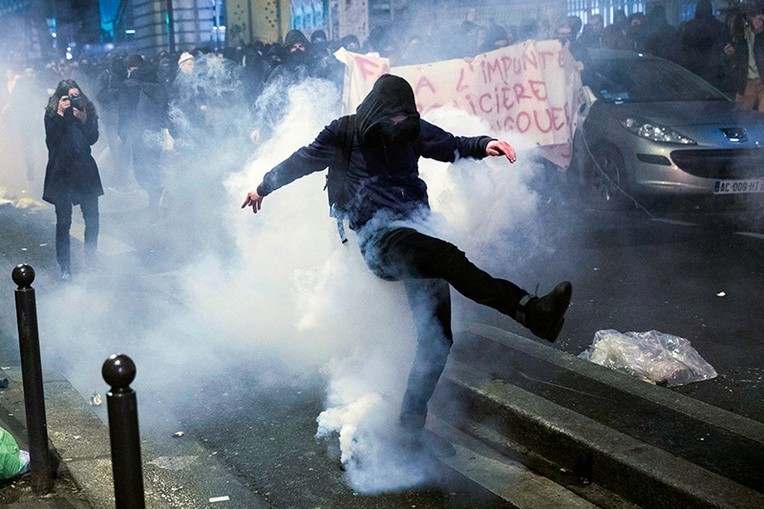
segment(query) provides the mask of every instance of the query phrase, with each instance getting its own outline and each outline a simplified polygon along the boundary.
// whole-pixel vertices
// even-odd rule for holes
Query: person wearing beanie
[[[185,51],[181,53],[178,62],[178,71],[186,75],[190,75],[193,73],[195,66],[195,58],[189,51]]]
[[[326,34],[324,30],[318,29],[320,30],[315,30],[311,35],[311,44],[321,43],[325,43],[327,42],[327,38]]]

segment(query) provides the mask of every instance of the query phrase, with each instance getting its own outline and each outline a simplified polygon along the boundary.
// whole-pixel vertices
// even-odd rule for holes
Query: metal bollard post
[[[116,509],[144,509],[145,505],[136,394],[129,386],[136,376],[136,366],[130,358],[123,354],[113,354],[105,361],[102,368],[102,377],[112,388],[107,394],[108,413]]]
[[[15,291],[15,296],[23,386],[30,459],[31,485],[36,495],[50,492],[53,487],[53,473],[48,444],[48,436],[37,320],[35,292],[31,285],[35,277],[34,269],[29,264],[19,264],[12,270],[12,278],[18,287]]]

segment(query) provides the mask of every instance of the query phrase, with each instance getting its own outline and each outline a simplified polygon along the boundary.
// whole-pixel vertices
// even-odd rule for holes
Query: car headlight
[[[622,126],[635,135],[654,141],[690,145],[697,145],[695,141],[683,135],[672,129],[647,120],[633,117],[628,117],[621,120]]]

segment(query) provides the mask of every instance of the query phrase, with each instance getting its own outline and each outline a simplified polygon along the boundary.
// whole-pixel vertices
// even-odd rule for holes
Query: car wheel
[[[628,183],[621,154],[613,147],[606,145],[592,149],[592,159],[587,169],[587,189],[589,196],[597,206],[612,210],[625,208],[628,203]]]

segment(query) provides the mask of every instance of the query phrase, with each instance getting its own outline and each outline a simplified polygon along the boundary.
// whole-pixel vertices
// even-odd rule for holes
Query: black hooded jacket
[[[727,33],[725,25],[714,17],[712,4],[711,0],[700,0],[696,6],[695,17],[684,24],[679,31],[680,45],[680,64],[715,86],[719,86],[723,68],[723,49],[726,41]]]
[[[374,227],[381,227],[391,220],[405,219],[415,212],[429,207],[426,183],[419,177],[418,160],[420,156],[446,162],[453,162],[462,157],[481,159],[486,156],[486,147],[492,138],[487,136],[457,137],[419,118],[412,89],[406,81],[397,76],[383,75],[357,109],[354,121],[355,129],[344,191],[350,199],[347,215],[350,227],[357,231],[377,215],[386,219]],[[323,129],[312,143],[301,148],[266,174],[257,190],[262,197],[302,176],[326,169],[342,151],[343,138],[340,119],[336,119]]]
[[[121,83],[118,98],[118,135],[124,140],[140,140],[145,131],[160,131],[167,123],[167,98],[165,88],[158,82],[158,78],[155,72],[143,65]]]
[[[271,72],[267,79],[268,83],[277,83],[281,86],[291,85],[304,80],[312,75],[310,48],[310,44],[308,40],[302,32],[298,30],[290,30],[286,35],[282,50],[283,51],[282,60]],[[297,43],[303,44],[303,51],[290,52],[290,48]]]

